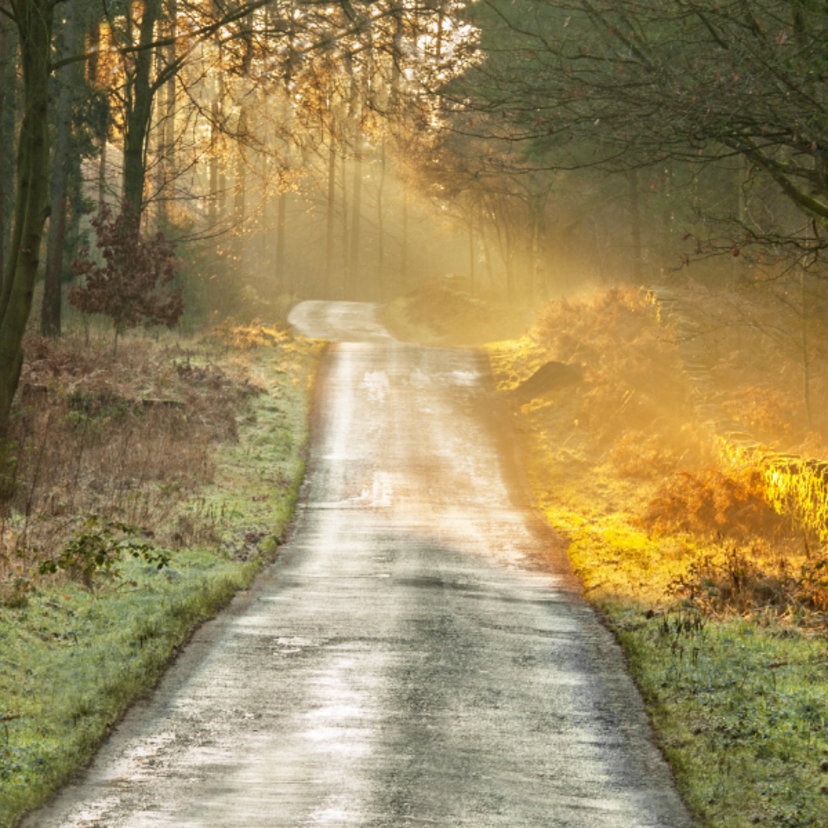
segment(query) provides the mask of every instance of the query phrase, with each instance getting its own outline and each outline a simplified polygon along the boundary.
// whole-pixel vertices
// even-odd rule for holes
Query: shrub
[[[171,327],[177,325],[184,309],[181,287],[168,289],[177,272],[177,262],[172,244],[159,232],[146,241],[141,238],[139,217],[124,206],[120,214],[114,217],[110,206],[106,205],[92,221],[98,239],[97,246],[105,263],[102,267],[89,258],[89,246],[82,247],[73,263],[74,274],[84,279],[83,284],[70,288],[67,300],[85,314],[102,313],[112,318],[114,331],[113,351],[117,350],[118,336],[125,330],[142,324],[146,327],[162,324]]]
[[[555,358],[568,363],[580,363],[586,366],[586,385],[582,393],[578,423],[602,439],[612,439],[628,431],[644,431],[655,425],[680,425],[692,419],[683,378],[680,355],[671,330],[659,322],[656,307],[646,301],[635,289],[617,287],[584,300],[551,302],[542,313],[533,331],[533,338]]]
[[[641,519],[644,526],[658,532],[681,531],[709,537],[716,536],[743,538],[755,536],[780,536],[785,530],[789,523],[774,510],[765,497],[763,476],[759,470],[751,470],[741,479],[733,478],[714,468],[710,468],[696,473],[684,471],[669,478],[660,486]]]

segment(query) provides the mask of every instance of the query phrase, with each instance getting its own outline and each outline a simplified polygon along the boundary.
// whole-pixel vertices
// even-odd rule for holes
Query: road
[[[474,351],[423,347],[396,342],[378,322],[371,304],[309,302],[296,307],[290,320],[301,333],[338,340],[322,363],[309,468],[294,531],[276,563],[220,617],[204,626],[152,696],[126,716],[87,773],[25,824],[30,828],[158,828],[309,828],[313,826],[438,826],[597,828],[682,828],[691,825],[652,740],[645,714],[617,647],[578,593],[558,542],[527,507],[502,404],[492,389],[485,358]]]

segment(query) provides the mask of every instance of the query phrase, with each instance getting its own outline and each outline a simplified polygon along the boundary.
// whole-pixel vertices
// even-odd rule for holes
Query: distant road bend
[[[290,321],[303,334],[336,340],[322,365],[311,457],[293,535],[276,563],[218,619],[205,625],[150,699],[128,714],[84,777],[24,824],[30,828],[310,828],[314,826],[468,826],[472,828],[689,828],[690,822],[652,739],[643,708],[615,644],[580,598],[562,559],[557,576],[538,563],[549,559],[554,540],[527,507],[484,357],[469,350],[428,348],[396,342],[378,322],[374,305],[309,301],[295,308]]]

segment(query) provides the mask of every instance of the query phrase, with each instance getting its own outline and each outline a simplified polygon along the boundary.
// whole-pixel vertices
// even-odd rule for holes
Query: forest
[[[271,476],[280,499],[233,476],[244,446],[276,421],[303,422],[320,347],[287,332],[287,312],[302,299],[373,301],[396,336],[433,345],[485,347],[498,388],[512,413],[535,505],[566,542],[586,594],[624,646],[684,795],[700,825],[823,825],[828,779],[824,648],[828,611],[828,8],[821,0],[109,0],[0,0],[0,611],[34,613],[44,587],[104,597],[104,583],[140,584],[139,567],[169,570],[172,554],[192,554],[192,572],[208,566],[193,550],[220,545],[223,557],[211,579],[181,598],[187,620],[163,645],[162,664],[196,624],[249,579],[280,538],[301,477],[301,447],[280,432],[262,455],[286,464]],[[40,801],[69,773],[66,755],[32,772],[34,736],[10,748],[9,728],[29,716],[0,698],[0,780],[27,779],[4,803],[16,816]],[[526,381],[550,359],[578,369],[577,388],[525,394]],[[122,709],[127,691],[118,687],[106,711],[63,752],[87,755]],[[64,611],[40,609],[36,621],[63,637]],[[232,489],[249,493],[258,512],[243,512]],[[6,661],[10,676],[26,673],[20,653]],[[57,718],[84,720],[74,707]],[[262,400],[280,394],[279,412]]]
[[[108,208],[111,221],[126,206],[141,238],[163,238],[169,246],[165,280],[179,292],[173,304],[116,317],[114,328],[208,317],[265,318],[276,295],[387,301],[449,274],[461,278],[468,294],[536,312],[549,299],[623,282],[696,291],[689,300],[710,330],[733,327],[777,349],[789,388],[782,390],[810,427],[821,428],[821,373],[824,227],[828,220],[822,127],[824,10],[818,3],[702,3],[424,2],[171,2],[121,3],[68,1],[5,3],[0,7],[0,144],[0,250],[2,261],[0,416],[7,418],[19,378],[26,325],[59,336],[67,303],[90,315],[119,304],[85,283],[105,254],[91,220]],[[138,265],[120,281],[151,278]],[[142,292],[165,291],[149,279]]]

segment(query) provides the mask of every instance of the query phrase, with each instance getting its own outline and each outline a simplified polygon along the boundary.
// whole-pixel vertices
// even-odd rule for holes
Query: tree
[[[23,115],[17,152],[17,187],[13,228],[0,297],[0,428],[4,430],[18,382],[23,360],[22,340],[31,309],[44,226],[48,213],[48,112],[50,61],[53,14],[57,0],[11,0],[11,17],[18,31],[24,83]]]
[[[76,275],[84,280],[82,284],[71,288],[68,295],[68,301],[84,313],[103,313],[112,319],[114,332],[113,353],[117,350],[118,337],[125,330],[142,324],[146,327],[163,324],[170,328],[177,325],[185,307],[181,287],[169,288],[176,276],[177,262],[172,244],[159,232],[147,240],[141,239],[140,216],[125,205],[118,216],[107,204],[92,222],[98,238],[97,246],[105,263],[102,267],[89,258],[89,247],[83,247],[73,265]]]
[[[8,21],[5,15],[8,9],[8,0],[0,0],[0,147],[5,146],[4,136],[6,109],[6,93],[8,54]],[[3,267],[5,259],[4,249],[6,236],[6,198],[4,165],[0,164],[0,291],[2,291]]]
[[[72,103],[77,77],[77,65],[70,64],[65,66],[57,73],[58,87],[57,124],[53,153],[50,187],[50,216],[41,318],[41,332],[47,336],[60,336],[61,328],[63,258],[67,218],[67,198],[72,130]],[[77,32],[78,0],[69,0],[66,4],[65,20],[62,33],[61,57],[68,57],[77,53]]]
[[[759,226],[730,211],[743,242],[813,249],[809,220],[828,228],[828,83],[828,7],[810,0],[753,0],[722,0],[714,4],[694,0],[621,0],[611,3],[575,0],[506,3],[501,0],[485,0],[481,17],[489,59],[469,73],[454,97],[468,96],[474,108],[502,116],[493,133],[530,149],[538,166],[620,172],[677,164],[733,170],[735,159],[743,159],[753,177],[772,181],[795,209],[778,211]],[[732,239],[720,247],[732,250]]]

